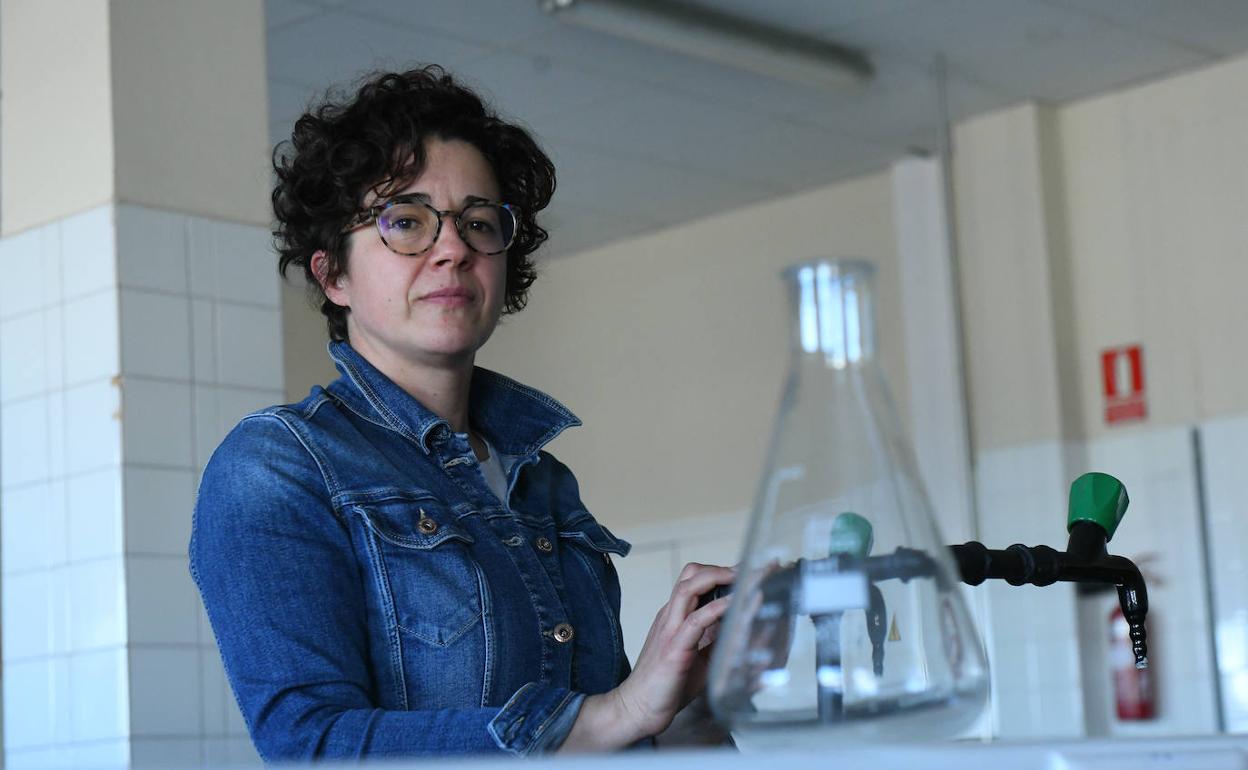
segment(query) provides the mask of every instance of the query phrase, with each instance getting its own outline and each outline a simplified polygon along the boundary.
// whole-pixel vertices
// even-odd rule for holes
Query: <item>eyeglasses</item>
[[[358,213],[348,224],[344,232],[375,221],[380,238],[386,246],[396,253],[408,256],[420,255],[432,247],[440,235],[443,216],[452,215],[459,237],[472,249],[483,254],[492,255],[506,251],[513,243],[517,227],[516,209],[508,204],[486,201],[472,202],[457,212],[439,210],[415,195],[400,195]]]

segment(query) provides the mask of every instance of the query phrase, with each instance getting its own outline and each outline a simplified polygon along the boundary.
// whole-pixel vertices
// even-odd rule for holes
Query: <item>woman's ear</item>
[[[341,274],[332,280],[328,279],[329,271],[329,258],[324,250],[318,250],[313,253],[311,260],[312,271],[325,294],[328,299],[335,304],[344,307],[349,307],[349,297],[344,287],[347,282],[345,275]]]

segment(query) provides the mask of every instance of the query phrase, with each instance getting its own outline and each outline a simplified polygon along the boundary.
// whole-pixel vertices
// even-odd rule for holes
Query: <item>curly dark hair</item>
[[[293,263],[303,269],[312,298],[319,300],[332,340],[347,340],[347,309],[333,303],[325,295],[311,267],[313,253],[325,250],[330,281],[347,271],[347,222],[360,210],[370,189],[386,194],[405,188],[421,174],[425,163],[424,141],[431,138],[467,141],[483,154],[499,183],[503,200],[518,207],[518,227],[507,257],[504,314],[523,309],[537,270],[529,257],[549,236],[536,220],[536,214],[548,205],[555,189],[555,171],[552,162],[526,130],[499,117],[477,94],[456,82],[443,68],[433,65],[400,73],[375,73],[364,78],[351,99],[331,93],[296,121],[291,139],[277,144],[272,158],[277,180],[271,196],[276,222],[274,237],[282,277]]]

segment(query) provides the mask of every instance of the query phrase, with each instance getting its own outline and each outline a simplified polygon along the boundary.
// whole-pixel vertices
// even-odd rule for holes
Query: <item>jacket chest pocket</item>
[[[483,574],[467,549],[475,541],[437,500],[413,500],[376,503],[355,507],[367,530],[375,579],[393,614],[393,621],[401,633],[437,648],[453,646],[482,620],[485,590]]]

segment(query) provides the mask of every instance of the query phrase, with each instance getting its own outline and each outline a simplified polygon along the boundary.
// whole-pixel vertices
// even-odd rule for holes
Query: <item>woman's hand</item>
[[[733,568],[691,563],[683,568],[669,600],[657,613],[631,675],[613,691],[587,698],[575,725],[562,746],[566,749],[618,748],[660,733],[670,725],[676,714],[705,688],[711,645],[718,631],[718,624],[728,606],[729,597],[721,597],[698,609],[698,598],[717,586],[730,584],[737,574]]]

